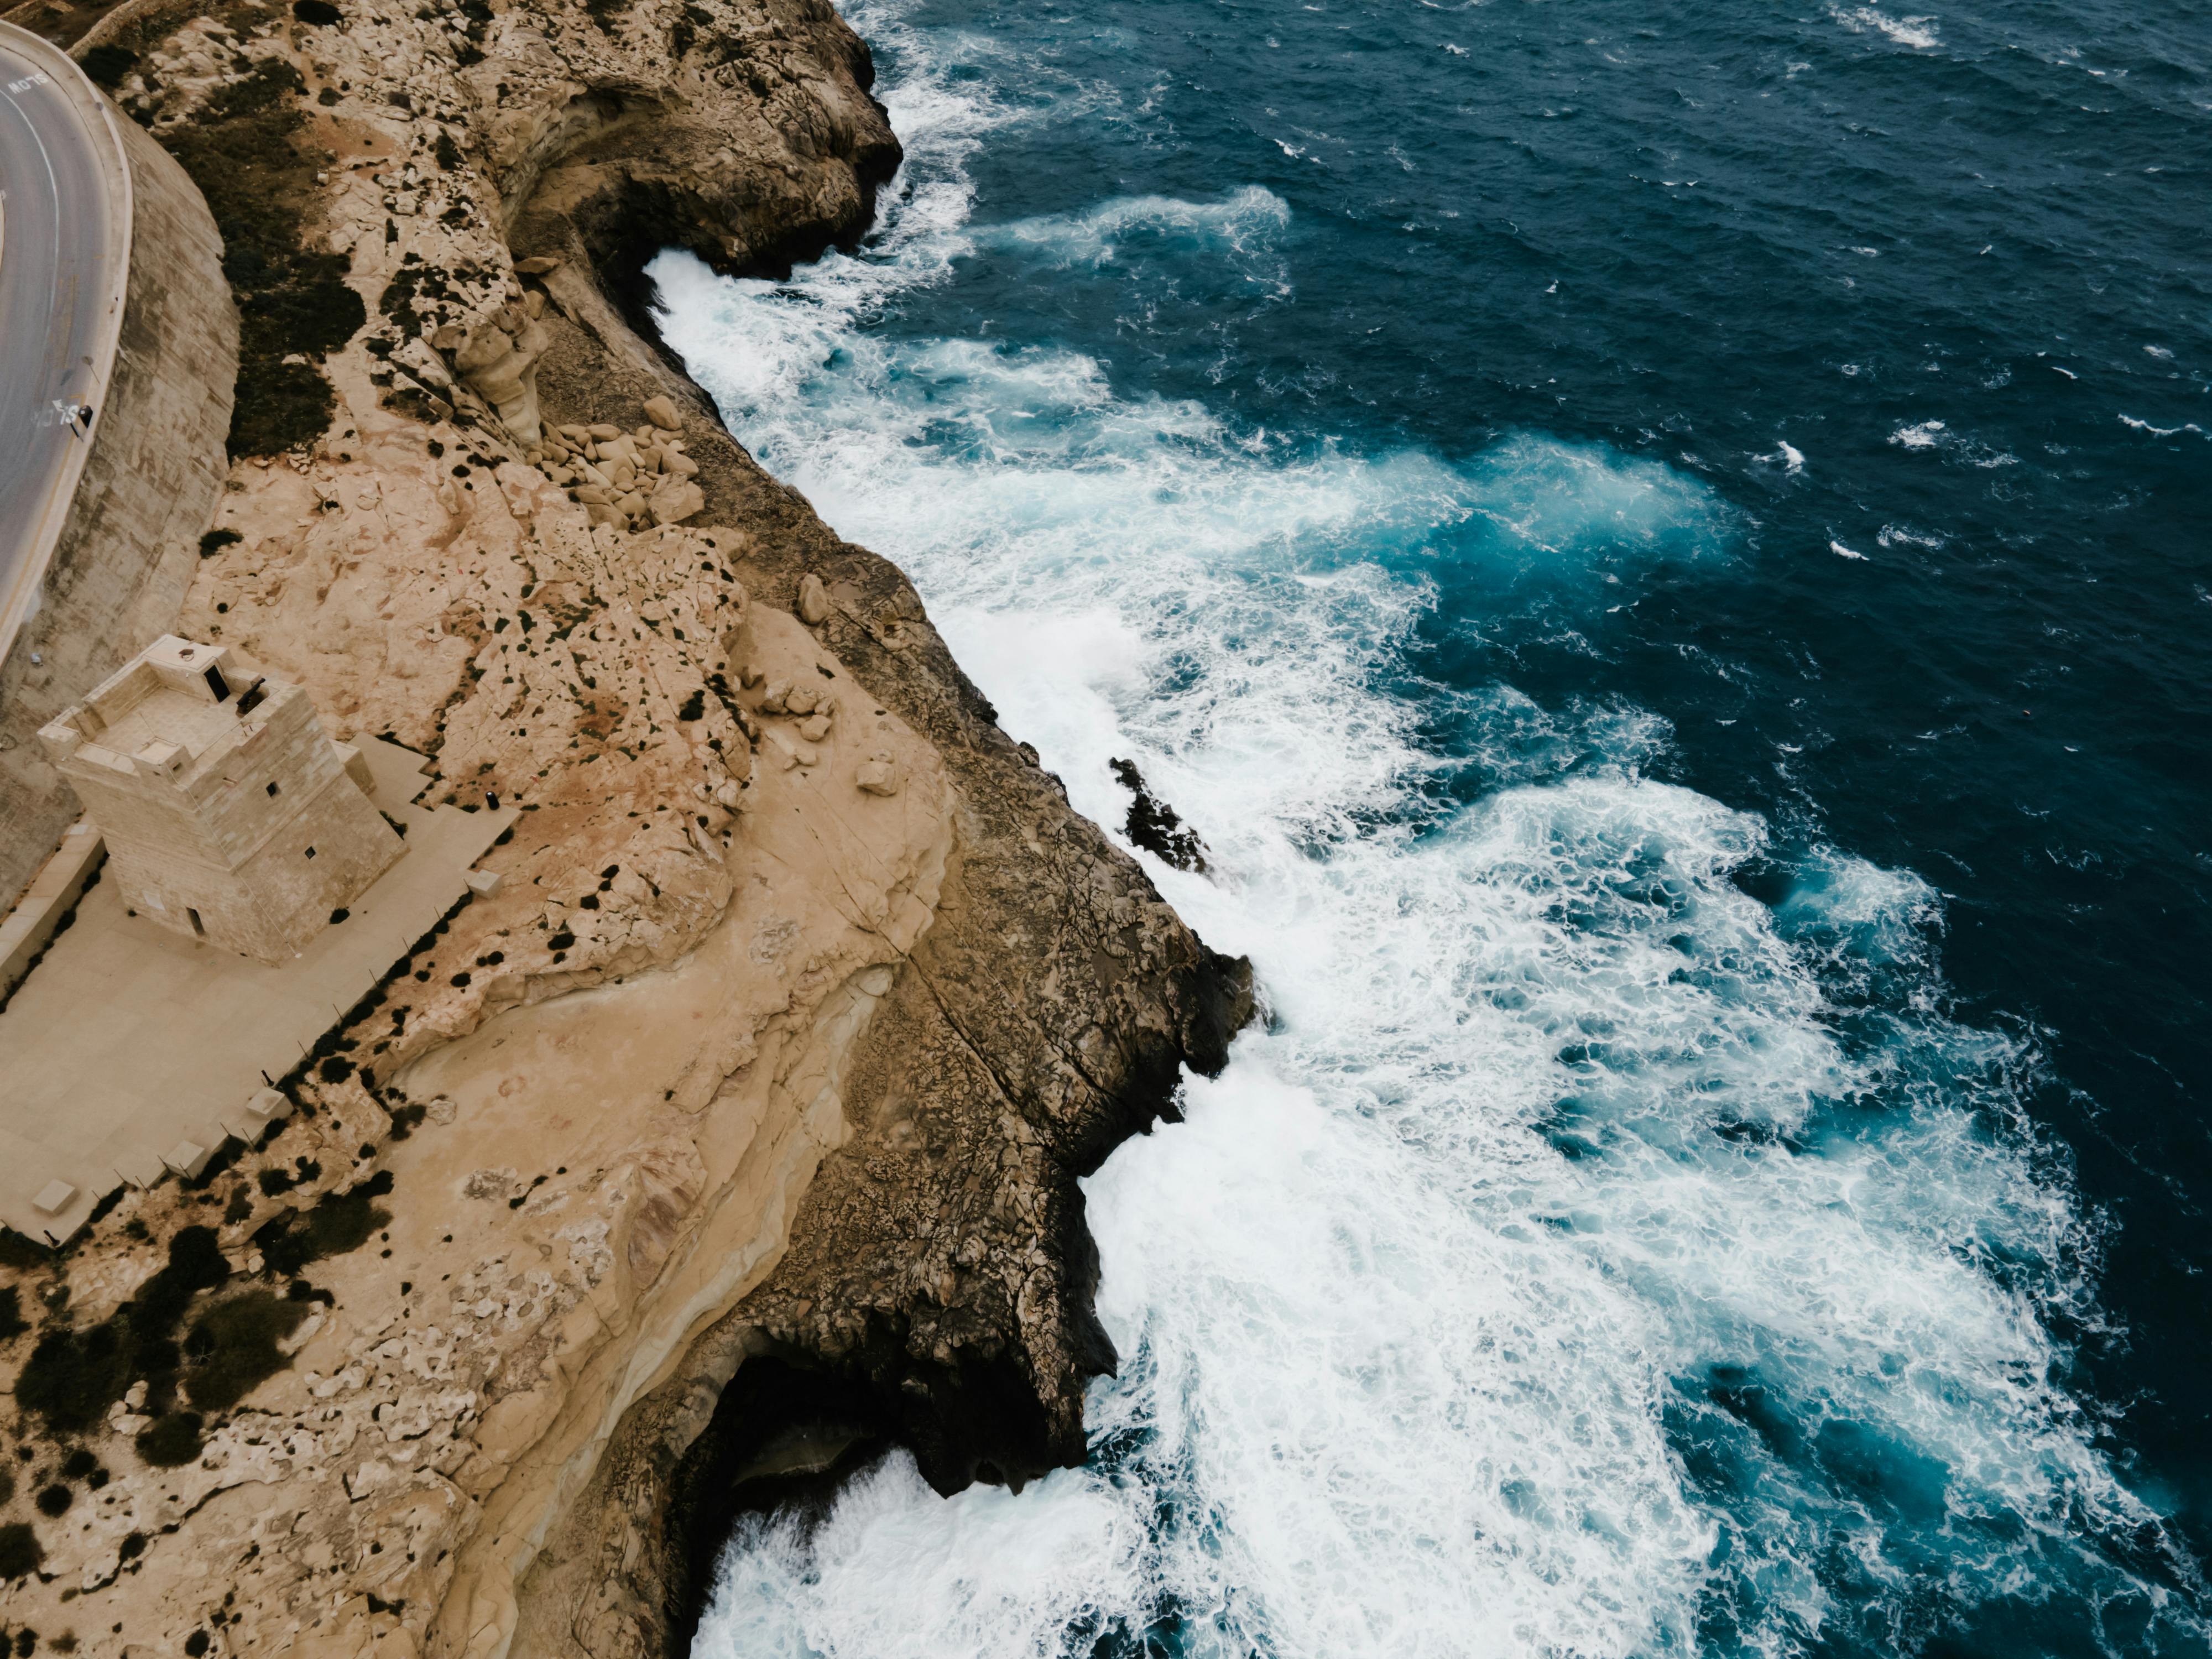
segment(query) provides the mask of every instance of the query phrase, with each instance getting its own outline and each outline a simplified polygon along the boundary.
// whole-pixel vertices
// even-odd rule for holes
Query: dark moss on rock
[[[306,246],[307,216],[313,196],[316,161],[302,146],[302,80],[289,62],[267,58],[243,81],[218,92],[194,118],[160,137],[202,191],[225,242],[224,269],[240,313],[240,367],[228,447],[234,456],[270,454],[312,442],[328,427],[334,406],[333,390],[317,364],[350,339],[366,322],[366,307],[344,280],[349,264],[344,256]]]
[[[211,1413],[226,1411],[243,1399],[252,1389],[289,1363],[278,1346],[303,1321],[309,1304],[278,1297],[264,1290],[254,1290],[218,1303],[195,1322],[183,1346],[187,1364],[184,1390],[195,1409]]]
[[[103,89],[112,91],[128,76],[137,64],[137,54],[112,43],[93,47],[84,56],[82,66],[88,78]]]
[[[347,1194],[326,1196],[309,1210],[288,1212],[264,1224],[253,1236],[252,1243],[264,1257],[266,1271],[276,1277],[291,1278],[317,1259],[352,1251],[392,1219],[389,1212],[374,1202],[392,1191],[391,1172],[382,1170]]]
[[[165,1413],[136,1437],[135,1445],[140,1457],[149,1465],[160,1468],[182,1467],[197,1460],[205,1446],[202,1436],[203,1419],[195,1413],[181,1411]]]
[[[44,1559],[44,1553],[33,1528],[26,1522],[13,1522],[0,1526],[0,1580],[15,1580],[22,1578],[37,1571]]]
[[[174,1334],[194,1295],[223,1283],[231,1272],[209,1226],[185,1227],[171,1243],[167,1262],[110,1317],[82,1330],[62,1324],[42,1334],[15,1385],[18,1406],[38,1413],[56,1433],[82,1433],[96,1425],[136,1379],[148,1381],[149,1401],[163,1403],[173,1389],[181,1360]]]

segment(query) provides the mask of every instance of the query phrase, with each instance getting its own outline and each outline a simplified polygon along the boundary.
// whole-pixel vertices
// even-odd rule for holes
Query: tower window
[[[187,913],[193,932],[198,936],[205,936],[205,929],[199,912],[195,908],[187,907]]]
[[[274,798],[279,794],[279,786],[276,781],[272,781],[266,785],[266,793],[269,797]]]
[[[314,859],[316,855],[316,848],[311,846],[305,849],[305,857],[309,860]]]

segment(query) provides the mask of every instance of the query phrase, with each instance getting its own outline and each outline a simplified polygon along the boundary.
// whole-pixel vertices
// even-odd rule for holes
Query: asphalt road
[[[89,126],[88,113],[51,73],[0,29],[0,654],[10,641],[29,587],[42,577],[46,542],[59,527],[52,509],[78,474],[70,453],[88,441],[73,430],[58,404],[82,404],[103,377],[94,372],[112,278],[108,262],[128,252],[111,246],[112,217],[101,149],[113,139]]]

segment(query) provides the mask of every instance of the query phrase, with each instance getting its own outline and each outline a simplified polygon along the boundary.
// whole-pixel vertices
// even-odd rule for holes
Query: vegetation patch
[[[302,235],[316,161],[301,148],[303,81],[288,62],[268,58],[242,82],[218,91],[193,120],[164,137],[164,143],[204,195],[225,243],[223,266],[240,313],[240,367],[228,447],[233,457],[274,453],[314,441],[331,423],[335,394],[317,364],[347,342],[366,323],[366,307],[343,280],[349,264],[344,255],[307,250]]]
[[[204,1413],[221,1413],[234,1406],[262,1382],[290,1363],[277,1345],[294,1333],[306,1316],[308,1304],[280,1297],[265,1290],[254,1290],[216,1304],[194,1324],[183,1346],[188,1366],[184,1386],[191,1406]]]
[[[381,1171],[345,1194],[326,1196],[309,1210],[290,1212],[270,1219],[254,1233],[252,1243],[262,1255],[269,1273],[289,1278],[316,1260],[351,1251],[391,1220],[390,1212],[374,1202],[392,1190],[392,1173]]]
[[[199,1456],[205,1445],[201,1433],[204,1420],[196,1413],[180,1411],[166,1413],[136,1437],[135,1445],[140,1457],[153,1467],[174,1468],[189,1464]]]
[[[129,76],[137,63],[137,54],[112,43],[95,46],[85,54],[82,65],[88,78],[103,89],[112,92]]]
[[[466,304],[466,295],[453,286],[447,273],[410,253],[387,284],[379,301],[381,314],[398,324],[404,334],[420,334],[444,319],[449,306],[457,315]]]
[[[22,1522],[0,1525],[0,1579],[13,1580],[23,1578],[37,1570],[43,1559],[43,1551],[31,1526]]]
[[[204,1225],[183,1228],[171,1243],[167,1262],[108,1319],[82,1330],[60,1325],[42,1334],[15,1385],[18,1406],[39,1413],[57,1433],[83,1433],[100,1421],[135,1380],[147,1381],[149,1404],[157,1408],[167,1402],[182,1359],[173,1335],[193,1295],[224,1282],[231,1271],[217,1248],[215,1231]]]

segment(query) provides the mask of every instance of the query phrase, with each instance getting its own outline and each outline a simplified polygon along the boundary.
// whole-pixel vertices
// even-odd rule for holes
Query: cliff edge
[[[762,471],[639,325],[643,258],[682,245],[726,270],[769,271],[863,234],[898,155],[859,39],[812,0],[466,0],[455,10],[373,1],[32,3],[10,20],[53,29],[207,194],[243,321],[230,475],[176,626],[303,684],[337,737],[386,737],[424,756],[425,801],[520,806],[515,830],[485,861],[501,884],[450,913],[281,1083],[299,1109],[256,1147],[233,1146],[200,1177],[127,1193],[58,1258],[9,1240],[0,1328],[21,1462],[0,1484],[0,1615],[18,1650],[410,1656],[658,1655],[682,1651],[730,1516],[900,1444],[939,1488],[1024,1480],[1084,1455],[1083,1386],[1115,1359],[1091,1310],[1096,1267],[1075,1182],[1172,1104],[1182,1067],[1216,1071],[1251,1006],[1249,969],[1211,952],[995,719],[947,652],[910,584]]]

